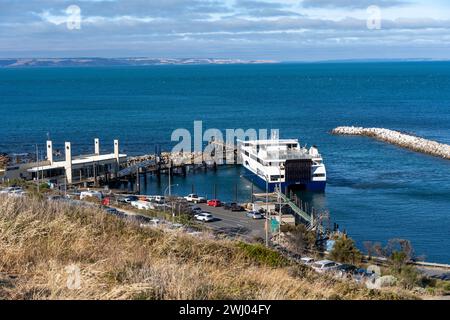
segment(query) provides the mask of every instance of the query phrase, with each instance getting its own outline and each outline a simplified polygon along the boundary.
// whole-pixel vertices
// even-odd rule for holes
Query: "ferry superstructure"
[[[253,140],[239,141],[239,151],[242,163],[248,173],[247,177],[264,190],[268,187],[269,192],[273,192],[275,188],[281,185],[281,189],[284,193],[288,189],[298,188],[318,192],[324,192],[326,185],[326,169],[321,155],[315,145],[309,148],[301,147],[297,139],[283,139],[273,138],[266,140]]]

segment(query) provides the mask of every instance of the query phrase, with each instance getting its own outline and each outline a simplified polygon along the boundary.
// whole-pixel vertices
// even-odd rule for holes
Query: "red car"
[[[220,207],[221,205],[221,201],[217,199],[212,199],[214,200],[209,200],[207,203],[208,206],[216,207]]]

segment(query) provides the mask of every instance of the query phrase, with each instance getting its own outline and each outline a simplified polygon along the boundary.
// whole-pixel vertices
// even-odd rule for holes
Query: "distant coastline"
[[[240,59],[216,58],[160,58],[138,57],[110,58],[94,57],[69,57],[65,58],[0,58],[0,68],[22,68],[45,67],[119,67],[135,66],[137,67],[144,66],[185,65],[223,65],[276,64],[323,64],[356,63],[419,63],[450,62],[450,60],[421,58],[417,59],[353,59],[331,60],[318,60],[304,61],[300,60],[296,61],[281,61],[261,59],[252,60]]]
[[[210,64],[219,65],[242,64],[269,64],[278,63],[277,61],[269,60],[252,60],[230,59],[208,58],[151,58],[141,57],[119,58],[112,58],[82,57],[80,58],[8,58],[0,59],[0,68],[13,68],[36,67],[96,67],[119,66],[142,66],[165,65],[199,65]]]

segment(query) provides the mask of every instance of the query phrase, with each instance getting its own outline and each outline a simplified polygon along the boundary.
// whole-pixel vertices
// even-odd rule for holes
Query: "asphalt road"
[[[265,234],[265,219],[257,220],[253,219],[246,216],[247,211],[237,212],[233,212],[229,210],[226,210],[222,207],[211,207],[204,204],[198,204],[197,206],[203,210],[212,214],[216,219],[211,222],[203,223],[208,227],[212,228],[216,231],[243,237],[250,238],[259,237],[264,238]]]

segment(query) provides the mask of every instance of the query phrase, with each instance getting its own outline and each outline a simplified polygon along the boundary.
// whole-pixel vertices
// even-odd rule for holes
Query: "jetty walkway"
[[[450,145],[441,143],[393,130],[382,128],[369,128],[349,126],[342,126],[333,129],[331,133],[337,135],[354,135],[370,137],[382,141],[404,148],[414,151],[450,160]]]

